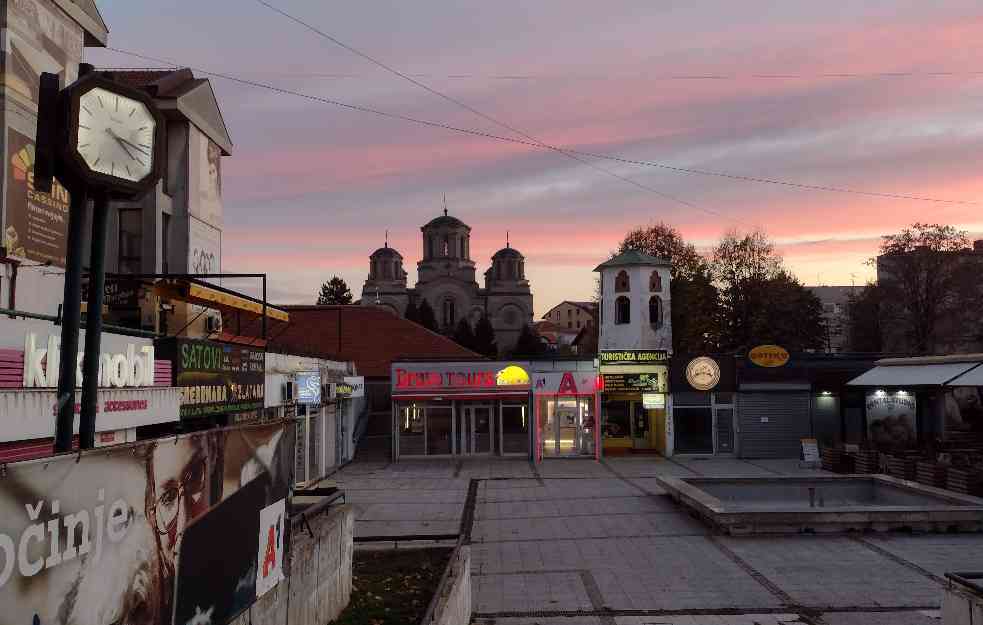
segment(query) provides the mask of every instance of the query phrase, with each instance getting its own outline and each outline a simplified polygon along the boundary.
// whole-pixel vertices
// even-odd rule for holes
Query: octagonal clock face
[[[141,181],[152,172],[156,121],[144,103],[96,86],[80,97],[76,150],[92,171],[131,182]]]

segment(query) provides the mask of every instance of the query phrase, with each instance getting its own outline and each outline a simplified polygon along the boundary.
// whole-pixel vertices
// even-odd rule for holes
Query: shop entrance
[[[550,457],[579,456],[593,456],[595,452],[595,425],[593,395],[583,397],[560,397],[544,400],[545,409],[541,409],[543,455]]]
[[[734,454],[734,409],[732,393],[676,393],[674,397],[673,420],[675,432],[675,453],[705,455]]]
[[[461,407],[458,412],[458,422],[457,426],[458,438],[457,453],[464,455],[491,454],[491,441],[492,405],[466,405]]]

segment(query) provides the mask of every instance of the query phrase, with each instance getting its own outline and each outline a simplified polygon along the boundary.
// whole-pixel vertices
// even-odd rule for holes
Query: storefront
[[[52,454],[60,351],[60,328],[44,321],[4,319],[0,327],[0,463],[39,457]],[[101,335],[101,352],[98,384],[95,446],[104,446],[136,441],[138,428],[177,422],[179,410],[179,393],[171,384],[170,362],[158,359],[151,339],[107,333]],[[77,390],[75,410],[77,416],[81,392]],[[77,384],[81,387],[82,373],[77,370]],[[84,332],[78,343],[84,345]],[[77,360],[81,369],[81,351]],[[74,427],[78,433],[78,416]]]
[[[393,362],[391,379],[393,406],[393,457],[513,455],[529,457],[531,448],[530,371],[529,362],[462,361],[458,362]]]
[[[672,455],[672,424],[668,417],[670,406],[668,378],[669,374],[669,356],[667,350],[617,350],[600,352],[599,357],[602,397],[601,405],[602,423],[602,445],[604,454],[643,453],[658,453]]]
[[[598,372],[592,361],[532,362],[532,377],[536,422],[538,426],[535,435],[536,461],[552,457],[575,457],[600,458],[600,431],[597,426],[600,403]]]
[[[730,455],[735,453],[736,426],[735,399],[735,371],[733,355],[684,355],[676,354],[671,372],[673,449],[671,454]]]

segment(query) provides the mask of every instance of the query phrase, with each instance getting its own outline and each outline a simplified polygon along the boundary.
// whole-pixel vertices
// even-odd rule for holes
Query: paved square
[[[941,625],[935,612],[942,602],[942,587],[930,577],[951,571],[979,569],[983,560],[983,535],[902,535],[750,537],[719,537],[670,499],[656,483],[656,476],[736,476],[817,474],[793,460],[677,459],[626,457],[603,460],[548,460],[535,467],[525,459],[443,460],[393,463],[355,462],[335,475],[356,511],[356,537],[458,534],[472,484],[476,485],[471,536],[474,623],[496,625],[774,625],[809,622],[816,610],[825,625]]]

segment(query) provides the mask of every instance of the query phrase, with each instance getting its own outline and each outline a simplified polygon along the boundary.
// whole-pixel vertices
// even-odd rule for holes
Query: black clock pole
[[[81,312],[81,290],[82,254],[85,214],[88,198],[84,184],[72,185],[68,228],[64,287],[63,294],[57,399],[57,411],[54,448],[55,453],[71,451],[73,432],[78,344]],[[53,132],[55,125],[63,126],[65,122],[57,113],[56,93],[43,103],[44,114],[38,113],[45,139],[39,136],[40,147],[47,156],[53,154],[56,147],[53,142],[62,138],[69,129],[63,128]],[[43,75],[40,84],[49,91],[53,84],[57,92],[57,77],[47,79]],[[79,77],[83,76],[93,71],[93,66],[84,63],[79,65]]]
[[[98,193],[94,198],[93,209],[91,246],[85,344],[82,368],[83,377],[79,433],[80,437],[80,449],[90,449],[94,447],[95,426],[98,404],[98,384],[100,355],[101,351],[102,314],[105,286],[105,270],[106,240],[109,206],[105,193]]]

